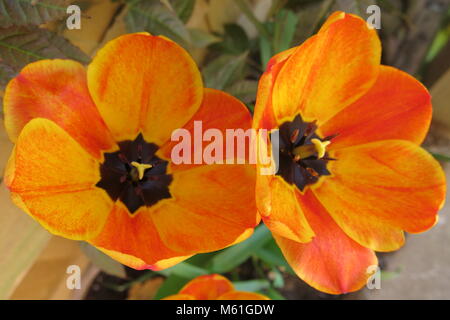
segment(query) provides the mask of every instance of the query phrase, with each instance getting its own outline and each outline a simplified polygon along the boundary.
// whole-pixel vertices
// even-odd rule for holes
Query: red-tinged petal
[[[235,291],[230,291],[218,297],[217,300],[270,300],[269,298],[261,294],[251,292]]]
[[[163,242],[153,221],[152,215],[155,208],[162,205],[165,201],[162,201],[155,206],[150,208],[143,207],[132,215],[129,212],[123,204],[118,202],[109,214],[105,226],[97,237],[89,240],[91,244],[97,247],[110,256],[122,263],[136,269],[148,269],[159,270],[168,267],[188,258],[191,255],[181,252],[176,252],[168,248]]]
[[[88,82],[89,90],[101,114],[116,140],[133,140],[141,129],[147,142],[155,143],[160,146],[170,139],[173,130],[181,127],[193,116],[200,106],[203,93],[201,77],[196,65],[187,52],[177,44],[165,38],[141,33],[122,36],[109,42],[99,51],[88,69]]]
[[[272,129],[278,127],[272,106],[272,93],[275,82],[280,71],[288,58],[296,51],[298,47],[295,47],[282,52],[276,55],[269,60],[266,70],[261,77],[258,84],[257,96],[256,101],[253,118],[253,127],[255,128]]]
[[[33,118],[45,118],[53,121],[66,131],[87,150],[98,159],[101,155],[101,151],[111,149],[115,144],[98,111],[92,101],[87,87],[86,72],[83,66],[75,61],[67,60],[43,60],[27,65],[16,78],[10,81],[5,91],[4,103],[5,126],[11,140],[15,142],[24,126]]]
[[[166,202],[152,211],[152,218],[162,240],[167,246],[175,251],[193,253],[205,252],[218,250],[245,239],[251,234],[252,230],[259,222],[253,193],[255,181],[253,167],[248,165],[207,165],[188,170],[174,172],[170,191],[175,200]]]
[[[395,139],[408,140],[420,145],[426,135],[430,124],[432,112],[431,97],[426,88],[418,81],[411,76],[401,71],[391,67],[381,66],[380,73],[376,83],[365,95],[341,111],[318,129],[323,137],[338,134],[332,141],[329,150],[381,140]]]
[[[143,270],[150,269],[156,271],[163,270],[173,266],[191,257],[192,256],[182,256],[171,258],[163,259],[156,262],[150,265],[146,263],[142,260],[132,255],[125,254],[117,251],[112,250],[108,250],[100,247],[96,247],[100,250],[112,258],[125,265],[131,268],[138,270]]]
[[[331,177],[326,177],[318,188],[314,189],[315,194],[339,226],[353,239],[362,245],[377,251],[388,251],[398,249],[403,243],[403,239],[400,235],[401,230],[413,233],[423,232],[432,227],[437,221],[437,212],[443,205],[445,194],[445,177],[442,169],[439,164],[432,156],[412,142],[401,140],[387,140],[336,150],[331,155],[339,160],[329,162],[329,169],[332,173]]]
[[[345,18],[347,14],[345,12],[341,11],[335,11],[330,15],[320,28],[319,33],[323,33],[324,32],[335,22]]]
[[[208,145],[216,143],[215,136],[207,141],[203,141],[203,136],[212,129],[222,136],[222,148],[218,148],[222,153],[221,159],[225,164],[227,159],[231,159],[235,164],[239,155],[237,147],[241,148],[242,158],[249,159],[251,125],[252,121],[251,114],[245,105],[237,99],[225,92],[213,89],[204,89],[204,95],[201,107],[188,123],[182,128],[190,134],[190,152],[191,150],[190,164],[183,163],[179,164],[171,163],[171,170],[175,171],[187,169],[206,164],[208,158],[214,160],[207,151]],[[226,144],[232,140],[227,138],[227,132],[233,131],[237,133],[248,134],[243,141],[246,145],[239,145],[239,140],[230,135],[234,140],[234,153],[227,158]],[[163,146],[159,152],[162,157],[173,160],[172,152],[175,152],[174,147],[182,141],[170,141]],[[195,123],[197,123],[197,129],[201,124],[201,131],[195,132]],[[179,155],[176,152],[175,156]]]
[[[354,102],[371,88],[378,76],[381,53],[381,45],[375,30],[369,29],[365,21],[358,17],[346,14],[344,18],[336,20],[315,36],[304,42],[290,57],[286,62],[277,78],[273,92],[273,107],[276,118],[280,122],[291,119],[300,112],[307,121],[317,120],[319,124],[323,123],[348,105]]]
[[[174,294],[176,295],[171,295],[161,300],[195,300],[195,297],[191,296],[193,295],[183,294]]]
[[[84,240],[96,235],[100,231],[113,204],[105,192],[95,187],[99,177],[98,161],[94,158],[84,149],[67,133],[52,121],[46,119],[38,118],[30,121],[23,129],[18,139],[5,173],[5,184],[10,189],[13,201],[51,232],[71,239]]]
[[[298,200],[301,207],[312,227],[316,235],[310,243],[302,244],[273,234],[275,239],[287,260],[298,276],[313,287],[321,291],[332,294],[339,294],[357,291],[365,285],[369,276],[368,267],[377,265],[377,259],[372,250],[363,247],[347,236],[333,220],[311,192],[307,191],[304,195],[298,195]]]
[[[216,299],[225,293],[232,291],[234,288],[232,284],[229,280],[222,276],[217,274],[208,275],[200,276],[187,283],[179,292],[179,294],[185,294],[193,296],[197,300],[214,300]]]
[[[314,237],[314,233],[309,224],[304,214],[298,204],[295,194],[295,186],[287,184],[283,179],[278,176],[262,175],[257,175],[256,195],[258,211],[267,227],[275,234],[299,242],[305,243],[310,241]]]

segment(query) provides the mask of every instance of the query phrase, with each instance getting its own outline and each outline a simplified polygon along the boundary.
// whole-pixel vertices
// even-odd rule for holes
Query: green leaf
[[[43,59],[48,59],[63,58],[76,60],[83,63],[88,63],[91,59],[78,48],[73,45],[66,39],[52,32],[36,27],[12,27],[5,29],[0,29],[0,82],[4,83],[8,81],[26,65],[31,62]]]
[[[433,156],[436,159],[440,161],[449,162],[450,162],[450,156],[438,153],[430,152]]]
[[[226,89],[226,91],[243,102],[246,103],[250,103],[255,101],[258,86],[258,82],[255,80],[242,80],[235,83]]]
[[[276,17],[274,25],[274,33],[273,44],[274,54],[281,52],[290,48],[295,35],[298,18],[295,13],[290,10],[281,9]]]
[[[250,43],[247,35],[244,29],[240,26],[236,24],[225,24],[224,28],[223,41],[215,45],[215,49],[223,53],[237,55],[242,53],[250,49]]]
[[[285,268],[288,273],[295,274],[285,259],[281,251],[273,239],[268,241],[264,247],[260,247],[255,251],[255,255],[260,259],[266,263],[270,267],[281,267]]]
[[[269,40],[263,37],[259,37],[259,43],[260,57],[262,69],[265,69],[269,61],[273,55],[273,53],[271,45]]]
[[[262,291],[262,290],[270,288],[270,284],[267,280],[261,279],[257,279],[255,280],[241,281],[237,282],[233,282],[233,284],[235,288],[235,290],[240,291],[255,292]]]
[[[178,293],[181,288],[188,282],[192,279],[181,277],[175,274],[173,274],[166,278],[166,279],[161,286],[155,295],[154,299],[159,300],[168,296],[171,295]]]
[[[177,15],[184,24],[188,21],[192,14],[194,9],[196,0],[170,0],[170,2]]]
[[[79,244],[81,249],[85,255],[89,258],[92,263],[106,273],[112,275],[116,276],[120,278],[126,278],[125,266],[114,260],[93,246],[86,242],[80,242]]]
[[[198,29],[188,29],[190,36],[192,46],[196,48],[204,48],[212,44],[220,41],[220,38],[208,32]]]
[[[279,292],[277,290],[273,288],[269,288],[268,290],[267,288],[267,292],[266,294],[270,299],[275,300],[286,300],[286,298]]]
[[[0,28],[7,28],[13,26],[38,25],[51,21],[58,20],[66,16],[66,11],[69,4],[74,1],[68,0],[43,0],[39,1],[33,0],[0,0]]]
[[[246,62],[246,60],[248,53],[245,53],[239,56],[227,55],[222,55],[212,61],[203,69],[203,73],[205,81],[205,86],[209,88],[214,88],[220,90],[222,90],[234,83],[234,82],[244,78],[244,74]]]
[[[211,259],[211,268],[212,272],[217,273],[223,273],[231,271],[242,263],[255,253],[257,249],[265,245],[272,237],[270,232],[264,225],[260,225],[262,226],[257,227],[253,235],[248,239],[244,241],[229,248],[223,250]]]
[[[195,266],[185,262],[181,262],[181,263],[167,269],[159,271],[157,272],[159,273],[166,276],[172,275],[176,275],[184,278],[191,279],[192,279],[199,276],[208,274],[209,272],[206,270],[200,267]]]
[[[185,47],[187,47],[190,42],[190,35],[187,29],[183,23],[178,17],[175,12],[171,10],[166,6],[162,4],[159,0],[136,0],[128,2],[128,10],[124,18],[128,32],[139,32],[146,31],[155,35],[163,35],[169,38]]]

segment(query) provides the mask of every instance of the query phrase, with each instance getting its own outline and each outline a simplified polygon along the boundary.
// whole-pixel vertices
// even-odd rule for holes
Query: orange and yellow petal
[[[84,240],[96,235],[101,229],[112,206],[112,202],[104,191],[95,187],[99,177],[98,161],[82,147],[65,131],[52,121],[46,119],[38,118],[30,121],[23,129],[17,140],[14,150],[9,160],[5,174],[5,183],[11,192],[13,201],[51,232],[71,239]]]
[[[319,125],[325,122],[348,105],[355,101],[369,90],[377,79],[381,55],[381,45],[375,30],[368,29],[366,21],[353,15],[345,14],[340,18],[332,17],[333,21],[318,34],[304,42],[288,59],[277,77],[273,91],[272,103],[275,115],[279,122],[291,119],[300,112],[307,121],[317,120]]]
[[[188,131],[190,138],[190,164],[183,163],[179,164],[171,163],[171,171],[183,170],[207,163],[205,160],[209,159],[213,160],[217,152],[208,150],[208,144],[212,148],[216,144],[216,150],[223,155],[219,157],[224,164],[228,158],[235,162],[240,154],[238,152],[239,140],[232,135],[233,132],[247,134],[242,141],[246,144],[241,148],[242,158],[249,159],[250,132],[252,120],[250,112],[244,104],[232,96],[222,91],[206,88],[204,92],[203,100],[200,108],[191,119],[182,129]],[[167,159],[173,159],[172,152],[175,152],[174,147],[183,142],[181,137],[180,140],[170,141],[163,146],[159,152],[161,156]],[[234,142],[233,152],[227,158],[227,144],[233,140]],[[203,137],[210,130],[211,136],[203,142]],[[196,127],[201,129],[196,132]],[[196,159],[201,160],[198,164]]]
[[[170,191],[174,199],[165,202],[153,210],[151,215],[156,228],[160,234],[162,241],[170,248],[179,252],[197,253],[218,250],[245,239],[251,234],[252,230],[260,221],[256,211],[254,195],[254,168],[248,165],[208,165],[173,173],[173,180],[170,186]]]
[[[280,176],[258,175],[256,189],[256,199],[258,210],[266,226],[275,234],[298,242],[305,243],[310,241],[314,236],[314,232],[311,228],[304,214],[299,205],[295,195],[295,186],[287,184]]]
[[[162,37],[141,33],[135,33],[122,36],[107,43],[97,54],[88,68],[88,87],[94,101],[116,140],[133,140],[141,129],[146,140],[160,146],[170,139],[172,131],[183,126],[193,116],[200,106],[203,94],[202,80],[196,64],[185,50],[174,42]]]
[[[84,67],[75,61],[67,60],[42,60],[27,65],[8,85],[5,91],[4,102],[5,127],[11,140],[15,143],[24,126],[31,120],[35,118],[45,118],[53,121],[70,134],[75,140],[95,157],[100,158],[102,150],[108,150],[115,145],[106,126],[91,99],[87,87],[86,72]]]
[[[179,294],[194,296],[196,300],[215,300],[219,297],[226,293],[235,290],[232,284],[229,280],[222,276],[217,274],[208,275],[200,276],[192,280],[185,285],[179,292]]]
[[[296,51],[298,47],[295,47],[284,51],[272,57],[269,61],[266,70],[262,75],[259,80],[256,101],[253,117],[253,127],[255,128],[272,129],[277,127],[276,119],[272,107],[272,93],[275,82],[280,71],[288,58]]]
[[[387,140],[336,150],[331,155],[339,160],[329,162],[329,169],[333,175],[324,179],[322,185],[312,191],[342,229],[353,239],[362,245],[377,251],[389,251],[397,249],[403,244],[402,230],[412,233],[417,233],[425,231],[434,226],[437,220],[437,212],[443,205],[445,197],[445,176],[438,162],[427,152],[412,142],[401,140]]]
[[[408,140],[420,145],[425,137],[430,124],[432,112],[431,97],[426,88],[417,80],[406,73],[391,67],[381,66],[379,76],[373,87],[362,97],[341,111],[319,128],[321,135],[325,137],[337,134],[328,149],[336,149],[381,140],[395,139]]]
[[[154,208],[143,207],[132,215],[122,203],[118,202],[114,207],[109,214],[103,229],[96,237],[89,240],[90,243],[120,262],[135,269],[148,269],[159,270],[167,268],[191,256],[182,252],[177,252],[170,249],[163,242],[153,221],[151,212]]]
[[[261,294],[251,292],[235,291],[230,291],[218,297],[217,300],[270,300],[269,298]]]
[[[339,294],[357,291],[365,285],[369,276],[368,268],[377,264],[377,259],[373,251],[360,245],[345,234],[329,215],[325,209],[318,201],[311,191],[307,191],[304,195],[298,195],[298,200],[301,207],[312,227],[316,235],[310,243],[303,244],[273,234],[276,241],[290,265],[299,277],[313,287],[321,291],[332,294]]]

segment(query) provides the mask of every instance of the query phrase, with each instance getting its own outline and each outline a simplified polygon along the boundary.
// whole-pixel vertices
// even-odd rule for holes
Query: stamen
[[[323,158],[326,152],[326,148],[330,143],[330,141],[322,141],[316,138],[315,138],[310,141],[314,144],[314,145],[318,154],[318,159],[319,159]]]
[[[138,173],[139,180],[142,180],[144,176],[145,170],[153,167],[149,164],[142,164],[135,161],[132,161],[131,164],[133,166],[137,169]]]

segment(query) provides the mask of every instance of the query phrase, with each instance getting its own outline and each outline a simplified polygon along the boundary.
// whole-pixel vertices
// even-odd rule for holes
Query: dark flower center
[[[321,138],[316,134],[317,126],[314,122],[305,122],[298,114],[293,121],[285,121],[279,128],[279,167],[276,174],[280,176],[290,184],[294,184],[302,191],[309,185],[316,183],[320,177],[330,175],[330,173],[327,169],[327,163],[331,160],[336,160],[329,157],[326,151],[326,147],[335,136]]]
[[[131,213],[135,213],[140,207],[145,206],[149,207],[166,198],[172,198],[168,187],[172,181],[172,176],[166,173],[168,162],[159,158],[155,154],[159,148],[156,144],[146,142],[140,133],[134,141],[129,140],[118,143],[120,151],[109,153],[105,153],[104,156],[105,161],[100,165],[101,180],[95,185],[105,190],[113,201],[121,200]]]

